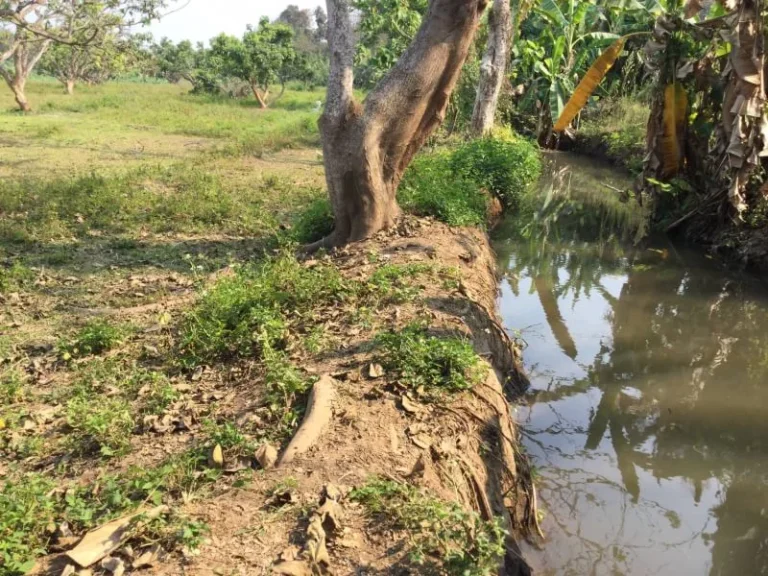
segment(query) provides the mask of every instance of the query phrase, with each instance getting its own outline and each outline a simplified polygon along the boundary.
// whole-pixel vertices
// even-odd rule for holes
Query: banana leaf
[[[597,58],[580,82],[563,110],[554,126],[554,131],[561,132],[565,130],[586,104],[592,94],[614,64],[623,50],[626,40],[629,36],[623,36],[617,40]]]

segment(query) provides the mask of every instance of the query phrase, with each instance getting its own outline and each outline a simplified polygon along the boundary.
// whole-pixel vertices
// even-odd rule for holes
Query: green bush
[[[538,150],[535,145],[508,132],[498,131],[490,136],[471,141],[456,149],[451,158],[452,177],[471,180],[479,187],[499,198],[506,208],[515,208],[521,198],[539,178],[542,168]]]
[[[481,380],[487,372],[486,367],[475,352],[471,343],[468,339],[453,337],[438,337],[429,334],[425,326],[413,323],[400,330],[382,333],[375,340],[381,351],[379,357],[381,363],[386,369],[395,373],[401,383],[415,390],[421,388],[427,392],[457,392],[471,388]]]
[[[484,226],[486,222],[488,203],[488,198],[478,187],[473,180],[463,175],[453,173],[451,155],[447,152],[436,152],[417,157],[411,164],[405,174],[398,190],[398,199],[402,207],[408,211],[421,216],[432,216],[452,226]]]

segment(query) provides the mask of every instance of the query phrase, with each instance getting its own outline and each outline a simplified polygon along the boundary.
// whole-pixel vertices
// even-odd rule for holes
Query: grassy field
[[[207,277],[229,264],[261,261],[277,230],[289,230],[306,207],[325,195],[321,158],[318,153],[317,108],[322,92],[290,91],[272,110],[262,111],[251,102],[192,96],[185,85],[119,83],[79,88],[75,96],[65,96],[57,83],[36,80],[28,88],[33,114],[17,114],[7,91],[0,91],[0,574],[23,574],[35,558],[51,551],[62,523],[77,534],[146,502],[191,497],[219,476],[201,465],[205,445],[218,444],[231,453],[246,442],[241,431],[219,414],[228,408],[211,398],[201,404],[185,392],[183,369],[174,358],[176,328]],[[154,419],[168,418],[195,405],[194,415],[181,416],[196,432],[157,453],[145,445]],[[156,537],[194,548],[205,529],[192,519],[171,516]],[[291,372],[275,357],[272,370],[285,378]],[[206,376],[195,392],[216,385]],[[50,491],[56,486],[68,491],[65,499]]]

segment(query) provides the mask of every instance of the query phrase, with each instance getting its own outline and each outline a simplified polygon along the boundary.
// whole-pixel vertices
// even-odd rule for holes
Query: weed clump
[[[16,260],[9,266],[4,266],[0,265],[0,294],[6,293],[23,287],[33,279],[33,271]]]
[[[67,423],[73,431],[70,438],[77,450],[84,453],[95,451],[106,457],[124,455],[130,447],[130,438],[135,427],[134,417],[129,403],[124,398],[104,398],[81,395],[77,395],[68,402],[66,412]]]
[[[504,542],[506,533],[499,521],[483,521],[476,513],[464,511],[457,503],[443,501],[422,492],[411,486],[381,479],[372,479],[349,495],[351,499],[364,505],[378,521],[384,521],[386,528],[403,529],[409,533],[411,548],[409,552],[409,560],[419,566],[441,567],[449,574],[459,576],[489,576],[498,572],[499,563],[505,552]]]
[[[381,333],[376,339],[376,343],[380,348],[379,358],[382,365],[388,370],[394,373],[402,384],[414,390],[421,389],[427,393],[449,392],[454,393],[470,389],[481,381],[487,372],[487,368],[476,353],[468,339],[455,337],[440,337],[429,334],[425,326],[414,322],[401,330]]]
[[[450,164],[454,175],[474,182],[476,186],[496,196],[508,208],[515,208],[521,198],[539,178],[542,168],[538,150],[535,145],[510,133],[498,133],[469,142],[459,147],[452,155]]]
[[[126,327],[114,325],[103,319],[97,319],[87,323],[77,332],[71,340],[61,342],[59,347],[65,360],[75,357],[101,354],[112,349],[124,341],[128,331]]]

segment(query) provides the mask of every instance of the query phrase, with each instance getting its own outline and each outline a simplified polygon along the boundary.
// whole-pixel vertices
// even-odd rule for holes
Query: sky
[[[324,0],[189,0],[189,4],[177,12],[170,14],[161,20],[150,25],[149,30],[156,39],[167,37],[176,42],[186,39],[194,41],[207,41],[222,32],[240,37],[245,30],[247,24],[257,25],[260,17],[265,16],[274,19],[291,3],[302,9],[307,8],[313,11],[319,5],[325,6]],[[176,5],[181,5],[187,0],[179,0]]]

